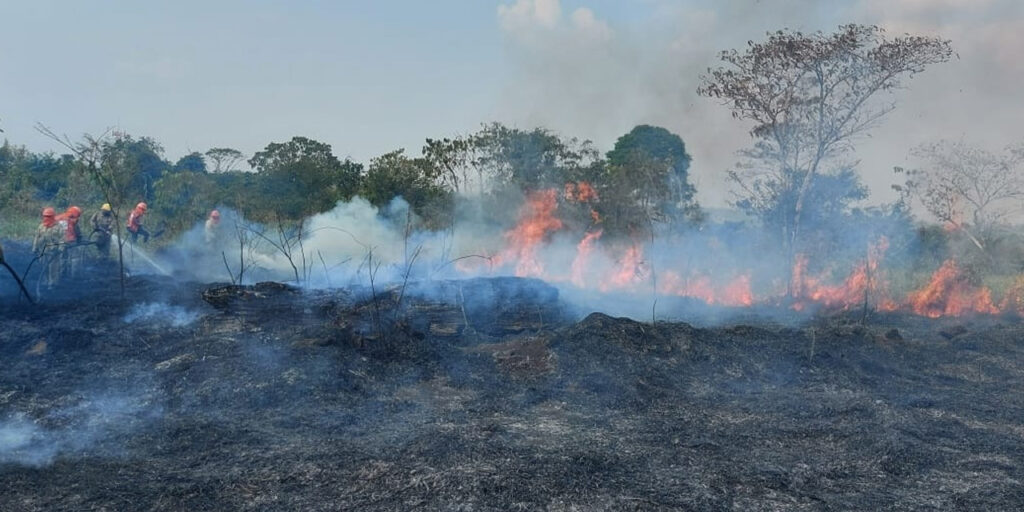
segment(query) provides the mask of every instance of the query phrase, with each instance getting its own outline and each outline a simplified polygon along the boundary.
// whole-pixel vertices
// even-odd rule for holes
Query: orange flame
[[[934,318],[945,316],[956,316],[970,312],[989,314],[996,314],[1000,312],[993,303],[990,290],[985,287],[976,288],[969,283],[954,260],[948,260],[932,275],[928,284],[920,290],[911,293],[908,299],[911,309],[917,314]]]
[[[576,286],[582,288],[586,288],[585,274],[587,269],[596,244],[602,234],[601,230],[587,233],[577,246],[577,252],[571,267],[571,282]]]
[[[588,183],[566,183],[564,190],[551,189],[530,193],[520,209],[518,223],[504,234],[505,247],[489,260],[492,267],[512,269],[517,276],[537,277],[553,282],[569,282],[579,288],[640,293],[654,285],[658,294],[694,298],[713,305],[740,307],[749,306],[758,301],[752,289],[750,272],[738,272],[728,279],[703,273],[697,269],[659,268],[657,274],[645,259],[643,244],[614,247],[603,244],[603,230],[596,226],[601,220],[596,210],[589,209],[594,223],[580,238],[570,264],[566,258],[560,266],[546,267],[539,253],[553,233],[563,229],[564,225],[558,214],[560,200],[584,203],[597,200],[597,193]],[[843,280],[837,283],[827,277],[827,273],[812,276],[808,271],[811,256],[802,253],[795,258],[789,290],[793,309],[802,310],[812,304],[843,310],[861,306],[866,302],[883,312],[903,310],[932,318],[968,314],[997,314],[1001,311],[1017,311],[1024,315],[1024,275],[1011,286],[997,306],[988,287],[972,285],[954,260],[945,261],[922,288],[907,295],[904,301],[893,300],[887,291],[888,285],[880,271],[882,259],[889,247],[889,241],[883,237],[867,248],[866,257],[857,263]],[[457,263],[459,271],[472,271],[471,259]],[[709,251],[722,250],[713,239],[708,245]],[[766,295],[761,301],[771,300]]]
[[[794,308],[801,310],[807,305],[800,299],[817,303],[830,308],[848,309],[879,294],[880,282],[878,271],[880,260],[889,247],[889,240],[883,236],[876,243],[869,245],[866,260],[859,262],[841,284],[833,285],[824,284],[824,279],[806,276],[808,257],[804,254],[797,255],[794,265],[791,292],[794,301]],[[891,307],[895,304],[882,293],[882,297],[875,297],[882,307]]]
[[[564,196],[566,200],[578,202],[590,202],[598,199],[598,195],[595,189],[587,182],[582,182],[574,183],[570,182],[565,184],[564,191]]]
[[[544,266],[537,256],[538,247],[548,235],[562,227],[562,222],[555,215],[558,205],[555,190],[541,190],[529,194],[525,203],[520,212],[520,221],[514,228],[505,233],[506,249],[494,258],[496,266],[500,266],[507,262],[516,262],[515,275],[522,277],[544,277]]]

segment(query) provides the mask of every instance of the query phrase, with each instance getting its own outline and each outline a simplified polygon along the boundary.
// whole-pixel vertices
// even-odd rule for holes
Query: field
[[[751,314],[732,325],[698,328],[682,322],[644,323],[572,310],[543,282],[506,278],[442,282],[369,290],[302,291],[271,283],[249,287],[185,284],[145,277],[129,279],[128,305],[117,300],[116,286],[102,281],[63,295],[63,301],[32,308],[5,294],[0,322],[0,486],[0,510],[1013,510],[1024,507],[1024,331],[1015,318],[928,320],[908,315],[874,316],[866,325],[842,315],[823,315],[786,326]]]

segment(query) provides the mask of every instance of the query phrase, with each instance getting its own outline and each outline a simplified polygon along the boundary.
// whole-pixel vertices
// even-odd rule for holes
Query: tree
[[[311,255],[306,254],[303,243],[308,233],[306,220],[309,216],[334,209],[338,201],[350,199],[358,190],[363,166],[349,160],[342,162],[333,154],[330,145],[303,137],[295,137],[286,143],[271,143],[262,151],[255,154],[248,162],[256,172],[255,208],[250,210],[249,215],[262,222],[273,225],[273,234],[254,233],[284,256],[292,268],[297,282],[304,281],[312,262]]]
[[[688,171],[691,159],[681,138],[663,128],[640,124],[618,139],[613,148],[607,155],[607,164],[605,174],[597,185],[602,191],[607,203],[638,208],[639,213],[649,224],[654,221],[669,221],[678,217],[681,212],[694,213],[698,208],[693,199],[695,189],[688,181]]]
[[[338,201],[350,199],[358,190],[362,166],[349,160],[342,162],[333,154],[330,145],[303,137],[295,137],[288,142],[269,144],[264,150],[256,153],[248,162],[258,174],[257,184],[264,206],[257,215],[263,218],[281,218],[295,220],[332,209]]]
[[[1020,167],[1024,157],[1024,147],[1009,148],[1002,154],[997,154],[959,142],[941,141],[919,146],[912,153],[923,160],[925,165],[919,169],[907,170],[896,168],[896,172],[907,175],[907,181],[901,186],[893,187],[899,190],[906,190],[918,197],[928,212],[965,234],[978,249],[985,253],[996,229],[1012,213],[1019,210],[1017,203],[1024,195],[1024,180]]]
[[[98,136],[84,135],[80,142],[73,142],[66,136],[60,136],[44,125],[40,124],[35,127],[39,132],[64,146],[74,154],[84,173],[91,178],[100,191],[105,202],[111,205],[113,215],[118,219],[127,218],[121,214],[131,208],[140,197],[146,197],[145,193],[151,189],[148,173],[153,173],[163,161],[159,157],[158,150],[163,151],[155,142],[148,138],[134,139],[129,135],[117,132],[112,134],[109,130]],[[123,232],[117,238],[121,299],[125,297],[124,246],[126,239]]]
[[[500,186],[510,186],[525,191],[549,187],[562,187],[576,173],[590,165],[599,155],[589,142],[573,138],[564,140],[549,130],[538,128],[528,131],[507,127],[499,123],[492,123],[470,138],[474,153],[472,164],[477,170],[482,190],[485,180]]]
[[[403,148],[385,154],[371,160],[367,173],[363,181],[362,196],[376,206],[381,207],[387,204],[396,197],[402,197],[417,215],[425,219],[431,227],[440,227],[451,206],[449,190],[442,185],[442,173],[423,158],[416,159],[405,156]]]
[[[947,61],[952,53],[950,42],[939,38],[922,36],[886,37],[882,29],[876,26],[846,25],[833,34],[807,34],[786,30],[769,34],[767,42],[750,42],[746,51],[723,51],[719,57],[726,64],[703,75],[698,94],[724,100],[735,118],[753,122],[751,134],[757,141],[755,148],[745,155],[756,164],[749,168],[756,175],[769,180],[784,178],[795,173],[799,182],[790,220],[786,223],[783,237],[794,255],[800,239],[801,220],[812,184],[827,163],[849,153],[858,139],[878,124],[895,107],[891,101],[879,102],[880,97],[899,89],[903,79],[912,77],[933,64]],[[737,181],[750,180],[735,171],[731,176]]]
[[[218,192],[215,181],[207,173],[201,172],[184,171],[167,174],[155,183],[154,188],[155,193],[154,210],[167,220],[166,228],[172,233],[179,233],[188,229],[204,219],[210,211],[218,202]]]
[[[171,170],[178,172],[183,171],[187,171],[195,173],[205,173],[207,170],[205,161],[203,155],[197,152],[193,152],[180,158]]]
[[[237,164],[245,160],[244,154],[237,150],[230,148],[212,148],[205,153],[206,158],[213,164],[212,169],[208,169],[212,173],[219,173],[236,171]]]
[[[432,168],[431,173],[436,175],[441,181],[457,193],[469,184],[470,161],[472,149],[471,141],[460,137],[451,139],[447,138],[439,139],[426,138],[426,144],[422,149],[423,161]]]

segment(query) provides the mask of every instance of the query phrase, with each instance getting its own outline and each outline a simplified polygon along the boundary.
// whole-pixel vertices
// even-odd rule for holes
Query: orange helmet
[[[49,217],[55,217],[56,214],[54,208],[50,207],[43,208],[42,215],[44,218]]]
[[[78,218],[82,215],[82,211],[79,207],[75,206],[70,206],[72,207],[69,207],[66,213],[69,217],[74,218]]]
[[[148,207],[146,203],[145,202],[141,202],[137,204],[136,209],[137,209],[143,212],[146,212]]]
[[[214,219],[218,219],[220,218],[220,214],[218,210],[212,210],[210,214],[210,218]]]

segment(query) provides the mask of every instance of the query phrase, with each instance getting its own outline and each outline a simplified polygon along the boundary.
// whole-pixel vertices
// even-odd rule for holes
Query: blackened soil
[[[36,308],[5,301],[0,325],[0,510],[1018,510],[1024,507],[1024,329],[1013,319],[935,322],[911,317],[882,317],[864,326],[833,315],[796,328],[769,325],[697,328],[681,323],[646,324],[595,314],[569,321],[553,290],[539,282],[501,279],[331,292],[303,292],[273,283],[252,287],[174,287],[156,280],[132,279],[126,306],[111,292]]]

